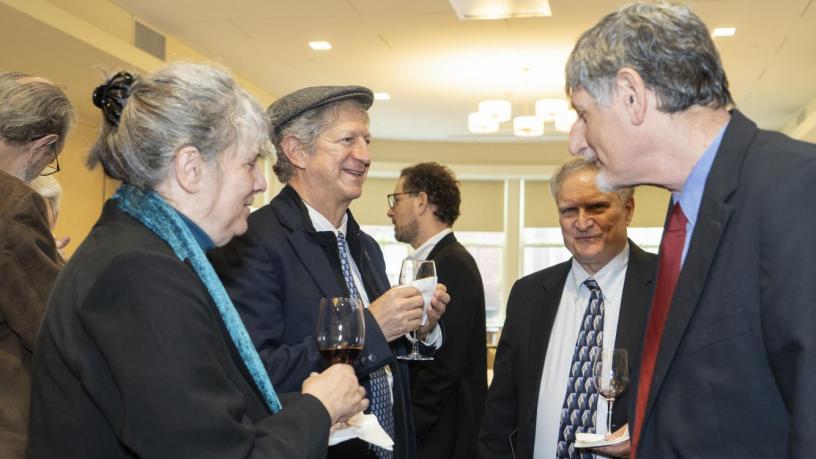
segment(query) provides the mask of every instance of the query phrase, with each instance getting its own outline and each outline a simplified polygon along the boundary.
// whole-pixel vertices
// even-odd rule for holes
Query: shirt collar
[[[342,232],[347,237],[348,214],[344,213],[341,223],[340,228],[335,228],[333,224],[323,215],[304,201],[302,201],[306,208],[312,224],[316,232],[317,231],[330,231],[335,233]]]
[[[441,231],[427,240],[408,257],[409,258],[415,260],[426,260],[428,256],[437,243],[442,239],[448,234],[452,232],[452,228],[446,228]]]
[[[681,192],[676,192],[672,193],[672,202],[675,203],[679,201],[684,214],[692,227],[695,226],[697,215],[699,210],[706,181],[723,138],[725,130],[729,124],[726,123],[704,152],[693,168],[689,176],[684,184]]]
[[[211,238],[194,222],[182,213],[174,209],[181,218],[191,232],[196,241],[201,248],[203,252],[207,252],[215,247],[215,245]]]
[[[575,285],[576,291],[580,291],[582,287],[588,288],[582,284],[587,280],[591,278],[595,280],[599,286],[602,292],[604,292],[605,287],[609,285],[612,279],[623,269],[627,266],[629,254],[629,246],[628,241],[622,251],[606,264],[603,268],[593,275],[588,274],[578,261],[573,256],[572,263],[572,279]]]

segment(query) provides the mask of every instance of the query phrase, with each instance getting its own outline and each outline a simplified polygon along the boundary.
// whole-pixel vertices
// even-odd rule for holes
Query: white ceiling
[[[229,66],[270,93],[280,95],[305,86],[327,84],[361,84],[393,95],[390,101],[376,101],[371,113],[373,135],[380,138],[414,140],[469,141],[487,140],[520,141],[510,134],[509,124],[497,137],[469,134],[465,119],[483,98],[511,98],[515,114],[532,113],[534,100],[544,97],[563,97],[563,64],[577,36],[623,2],[606,0],[551,0],[553,17],[487,21],[460,21],[446,0],[114,0],[115,4],[164,33],[174,37],[207,56]],[[711,27],[730,26],[738,28],[735,37],[717,39],[738,107],[764,127],[779,130],[797,117],[816,94],[816,7],[811,0],[700,0],[689,2]],[[329,40],[335,48],[327,52],[315,52],[306,45],[311,40]],[[545,139],[564,139],[562,133]]]

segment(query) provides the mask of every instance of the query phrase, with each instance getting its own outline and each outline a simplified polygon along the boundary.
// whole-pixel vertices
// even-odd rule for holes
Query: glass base
[[[397,359],[401,360],[418,361],[430,361],[435,359],[432,357],[424,356],[420,354],[409,354],[407,355],[399,355],[398,354]]]

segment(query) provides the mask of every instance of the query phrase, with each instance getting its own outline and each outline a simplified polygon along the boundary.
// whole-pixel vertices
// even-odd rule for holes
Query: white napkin
[[[574,445],[577,448],[591,448],[603,446],[613,445],[627,441],[630,438],[627,424],[624,434],[616,438],[608,439],[606,438],[606,434],[584,433],[576,433],[576,439]]]
[[[337,424],[332,426],[329,439],[329,446],[334,445],[355,438],[357,438],[390,451],[395,443],[380,425],[375,415],[360,412],[352,417],[347,422],[348,426]]]
[[[415,280],[409,285],[413,286],[419,290],[424,300],[424,308],[420,326],[426,325],[428,321],[428,312],[430,307],[431,299],[436,288],[437,282],[437,276],[424,278]]]

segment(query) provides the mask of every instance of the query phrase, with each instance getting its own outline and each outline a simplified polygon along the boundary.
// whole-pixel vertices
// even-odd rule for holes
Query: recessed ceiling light
[[[379,93],[374,93],[374,96],[375,100],[390,100],[391,98],[390,94],[386,92],[377,92]]]
[[[713,29],[712,34],[713,37],[729,37],[735,35],[736,29],[735,27],[720,27]]]
[[[332,47],[330,43],[326,41],[313,41],[309,42],[309,47],[314,50],[330,50]]]

